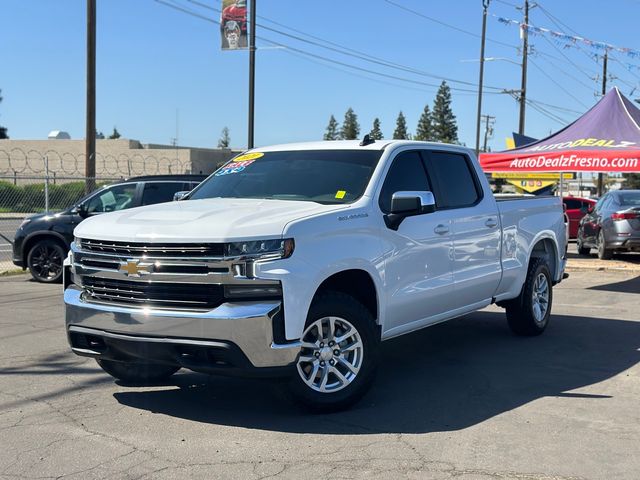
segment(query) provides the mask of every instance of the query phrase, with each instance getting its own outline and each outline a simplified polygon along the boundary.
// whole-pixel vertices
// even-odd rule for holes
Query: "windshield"
[[[636,192],[622,192],[618,195],[620,195],[620,205],[628,207],[640,207],[640,191]]]
[[[308,201],[326,204],[339,204],[353,202],[363,194],[382,152],[377,150],[303,150],[299,151],[261,152],[250,153],[236,157],[222,167],[193,191],[188,199],[223,198],[251,198]]]

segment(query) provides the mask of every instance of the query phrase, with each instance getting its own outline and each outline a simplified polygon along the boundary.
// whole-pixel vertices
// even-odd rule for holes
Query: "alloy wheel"
[[[330,316],[318,319],[306,328],[302,338],[302,348],[297,363],[297,371],[304,383],[313,390],[324,393],[331,393],[339,391],[350,385],[356,378],[362,365],[364,352],[362,339],[356,328],[348,321],[340,317]]]
[[[543,323],[549,307],[549,283],[545,274],[541,273],[536,277],[533,287],[532,298],[532,306],[534,318],[537,323]]]
[[[30,268],[36,276],[44,280],[50,280],[56,278],[61,272],[63,260],[61,255],[59,249],[52,245],[45,244],[41,244],[34,247],[34,250],[31,255]]]

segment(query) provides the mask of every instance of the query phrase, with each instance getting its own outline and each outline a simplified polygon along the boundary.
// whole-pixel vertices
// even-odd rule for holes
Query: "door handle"
[[[493,218],[490,218],[486,220],[485,225],[489,228],[493,228],[497,226],[498,224],[497,220]]]
[[[435,233],[441,235],[447,234],[449,232],[449,228],[447,226],[440,224],[435,227],[434,230]]]

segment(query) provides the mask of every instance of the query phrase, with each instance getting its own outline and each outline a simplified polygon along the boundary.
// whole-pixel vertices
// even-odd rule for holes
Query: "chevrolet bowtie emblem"
[[[151,273],[152,264],[148,263],[142,264],[137,260],[128,260],[128,261],[121,263],[118,270],[122,273],[129,277],[138,277],[142,275]]]

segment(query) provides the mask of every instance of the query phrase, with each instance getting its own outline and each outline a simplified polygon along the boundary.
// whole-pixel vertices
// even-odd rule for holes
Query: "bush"
[[[45,183],[21,185],[13,185],[13,183],[5,181],[0,181],[0,210],[7,212],[19,212],[26,213],[43,212],[45,209]],[[49,209],[52,211],[58,211],[63,210],[71,206],[84,196],[85,183],[83,181],[60,184],[49,184]]]

